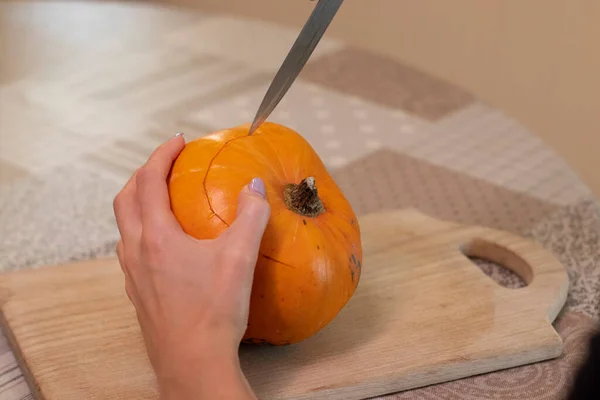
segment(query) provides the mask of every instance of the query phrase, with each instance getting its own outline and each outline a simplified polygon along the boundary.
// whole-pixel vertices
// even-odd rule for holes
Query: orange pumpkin
[[[355,292],[361,274],[362,252],[359,224],[351,206],[328,172],[316,152],[301,135],[282,125],[266,122],[249,137],[249,124],[221,131],[188,142],[174,163],[168,182],[172,209],[185,232],[198,239],[208,239],[218,237],[235,219],[239,191],[255,177],[261,177],[265,182],[267,198],[271,207],[271,216],[261,243],[252,292],[248,327],[244,337],[246,343],[281,345],[296,343],[310,337],[331,322]]]

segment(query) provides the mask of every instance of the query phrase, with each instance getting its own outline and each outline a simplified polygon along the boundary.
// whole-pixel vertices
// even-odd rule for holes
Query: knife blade
[[[280,67],[265,95],[258,109],[248,135],[252,135],[256,130],[268,117],[276,107],[287,92],[301,71],[313,52],[318,43],[342,4],[344,0],[319,0],[314,9]]]

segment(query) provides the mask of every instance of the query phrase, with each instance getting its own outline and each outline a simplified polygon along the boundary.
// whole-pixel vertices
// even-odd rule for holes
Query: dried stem
[[[310,217],[315,217],[326,211],[318,195],[318,192],[314,177],[308,177],[300,182],[299,184],[288,184],[284,189],[284,201],[289,209],[303,216]]]

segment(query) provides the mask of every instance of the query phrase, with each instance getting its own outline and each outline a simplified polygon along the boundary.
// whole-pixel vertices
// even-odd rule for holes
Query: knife
[[[248,134],[252,135],[261,124],[265,121],[281,100],[293,83],[301,71],[343,2],[343,0],[319,0],[296,40],[279,69],[265,95],[259,107]]]

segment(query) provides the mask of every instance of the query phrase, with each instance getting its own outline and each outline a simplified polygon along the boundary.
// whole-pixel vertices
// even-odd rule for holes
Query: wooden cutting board
[[[287,347],[241,347],[240,354],[244,371],[260,399],[360,399],[553,358],[561,355],[562,343],[551,324],[566,300],[568,279],[563,266],[538,244],[507,233],[480,227],[469,227],[436,220],[412,210],[401,211],[361,217],[364,251],[363,274],[356,294],[333,322],[317,335],[299,344]],[[106,259],[7,274],[0,278],[3,324],[32,387],[39,398],[50,400],[118,399],[158,399],[154,376],[147,360],[133,310],[124,293],[122,274],[116,260]],[[498,285],[469,260],[466,254],[494,261],[518,273],[529,285],[523,288],[509,289]]]

